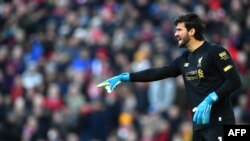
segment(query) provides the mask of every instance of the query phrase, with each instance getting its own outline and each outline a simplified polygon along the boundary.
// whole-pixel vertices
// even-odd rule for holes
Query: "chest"
[[[211,74],[212,74],[213,71],[215,71],[213,65],[211,61],[211,59],[207,53],[202,53],[204,54],[193,55],[189,55],[185,58],[183,60],[181,66],[182,64],[182,72],[185,79],[185,80],[190,81],[195,80],[199,80],[204,79]]]

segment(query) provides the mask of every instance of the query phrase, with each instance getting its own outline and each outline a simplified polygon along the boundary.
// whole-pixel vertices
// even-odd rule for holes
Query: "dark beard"
[[[179,46],[179,48],[186,48],[186,44],[190,41],[190,39],[187,35],[184,39],[183,37],[183,41]]]

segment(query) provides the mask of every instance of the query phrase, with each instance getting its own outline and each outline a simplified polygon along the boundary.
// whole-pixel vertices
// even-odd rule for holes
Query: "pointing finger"
[[[105,81],[97,85],[97,87],[101,87],[109,85],[109,83]]]

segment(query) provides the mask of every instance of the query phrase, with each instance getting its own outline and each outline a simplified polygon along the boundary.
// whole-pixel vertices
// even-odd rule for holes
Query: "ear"
[[[192,36],[195,34],[195,29],[193,28],[192,27],[189,31],[189,35]]]

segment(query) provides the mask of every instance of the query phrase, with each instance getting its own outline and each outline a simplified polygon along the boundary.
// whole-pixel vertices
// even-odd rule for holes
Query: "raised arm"
[[[108,91],[106,92],[110,93],[122,82],[146,82],[155,81],[170,77],[175,77],[179,75],[180,73],[180,71],[177,64],[177,59],[170,64],[169,65],[158,68],[154,68],[148,69],[141,71],[137,72],[129,73],[128,72],[120,74],[104,81],[102,83],[98,84],[98,87],[103,87]]]

